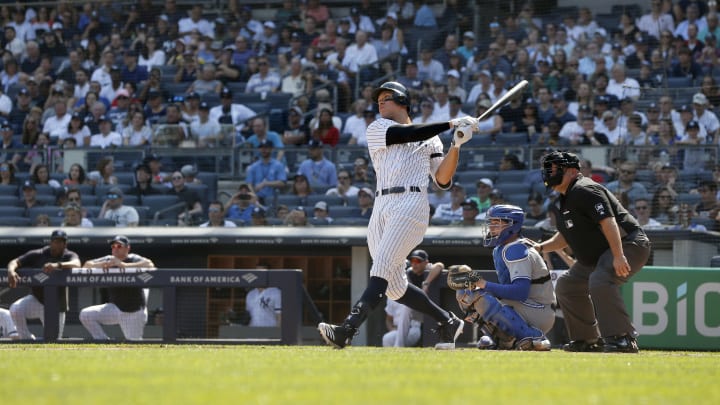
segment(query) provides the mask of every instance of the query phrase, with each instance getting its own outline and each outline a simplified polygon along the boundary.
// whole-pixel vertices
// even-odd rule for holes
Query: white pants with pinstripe
[[[103,329],[101,325],[119,325],[124,335],[127,340],[141,340],[148,315],[146,307],[134,312],[123,312],[114,303],[107,303],[88,307],[83,309],[80,313],[79,317],[81,322],[95,340],[105,340],[110,339]]]
[[[408,192],[378,196],[375,201],[372,215],[368,228],[368,247],[373,260],[370,275],[382,278],[388,281],[387,297],[393,300],[401,298],[405,293],[408,284],[405,261],[407,257],[414,248],[422,242],[428,226],[429,216],[429,206],[427,194],[424,190],[420,192]]]
[[[29,331],[27,324],[27,319],[40,319],[44,326],[44,305],[37,300],[33,295],[28,295],[19,299],[12,304],[10,308],[10,313],[20,339],[28,339],[35,340],[35,336]],[[59,312],[59,325],[58,336],[60,339],[63,335],[65,320],[65,312]]]

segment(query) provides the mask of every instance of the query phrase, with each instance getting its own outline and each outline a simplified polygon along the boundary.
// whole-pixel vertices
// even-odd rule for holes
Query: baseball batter
[[[410,103],[406,88],[398,82],[387,82],[374,90],[372,97],[379,106],[380,118],[370,124],[366,131],[369,153],[377,175],[376,199],[368,230],[368,246],[373,261],[367,288],[342,325],[319,323],[318,328],[325,342],[341,349],[349,343],[371,310],[377,306],[385,296],[409,307],[429,315],[437,320],[442,342],[436,348],[454,348],[454,342],[462,332],[463,321],[450,312],[444,310],[430,300],[423,290],[409,283],[405,271],[405,259],[412,249],[422,242],[429,221],[429,205],[427,192],[430,176],[441,189],[449,189],[457,166],[460,146],[469,140],[477,126],[477,119],[470,117],[457,118],[447,122],[413,125],[409,116]],[[442,143],[437,134],[452,128],[457,128],[452,145],[445,157]]]
[[[108,289],[109,297],[108,303],[87,307],[80,312],[79,317],[81,322],[95,340],[109,340],[101,325],[119,324],[124,336],[128,340],[141,340],[147,317],[146,301],[147,297],[145,289],[135,287],[114,287]],[[151,260],[136,254],[130,253],[130,241],[126,236],[117,235],[111,242],[112,254],[85,262],[84,267],[109,269],[110,268],[154,268],[155,264]]]

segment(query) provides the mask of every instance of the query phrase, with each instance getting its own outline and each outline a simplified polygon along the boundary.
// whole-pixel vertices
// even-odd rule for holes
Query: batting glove
[[[472,138],[474,128],[470,126],[465,125],[461,125],[455,129],[453,140],[453,144],[458,147],[467,142]]]
[[[454,128],[457,128],[463,126],[469,126],[473,128],[473,129],[477,129],[478,125],[478,121],[476,117],[465,116],[467,117],[456,118],[451,120],[452,123]]]

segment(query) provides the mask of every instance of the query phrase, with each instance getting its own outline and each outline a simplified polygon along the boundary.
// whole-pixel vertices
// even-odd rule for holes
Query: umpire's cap
[[[412,252],[409,257],[411,259],[418,259],[422,261],[428,261],[429,257],[426,251],[419,249],[417,249]]]
[[[373,101],[377,104],[379,94],[384,91],[389,91],[393,93],[393,101],[398,104],[407,106],[409,103],[409,99],[408,95],[407,90],[404,85],[398,82],[391,81],[383,84],[379,87],[373,90],[372,97]]]

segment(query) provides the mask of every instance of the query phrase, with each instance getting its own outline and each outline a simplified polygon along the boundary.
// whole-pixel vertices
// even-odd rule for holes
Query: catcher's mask
[[[493,247],[502,244],[514,235],[519,235],[523,224],[525,213],[520,207],[512,205],[503,204],[491,206],[488,210],[486,216],[488,227],[483,243],[484,247]],[[508,225],[499,232],[494,235],[491,229],[491,220],[499,220]]]
[[[551,187],[561,184],[565,172],[565,168],[575,168],[580,169],[579,159],[575,154],[568,152],[554,151],[547,154],[541,158],[542,174],[543,180],[546,187]],[[557,168],[553,176],[553,164],[555,164]]]

